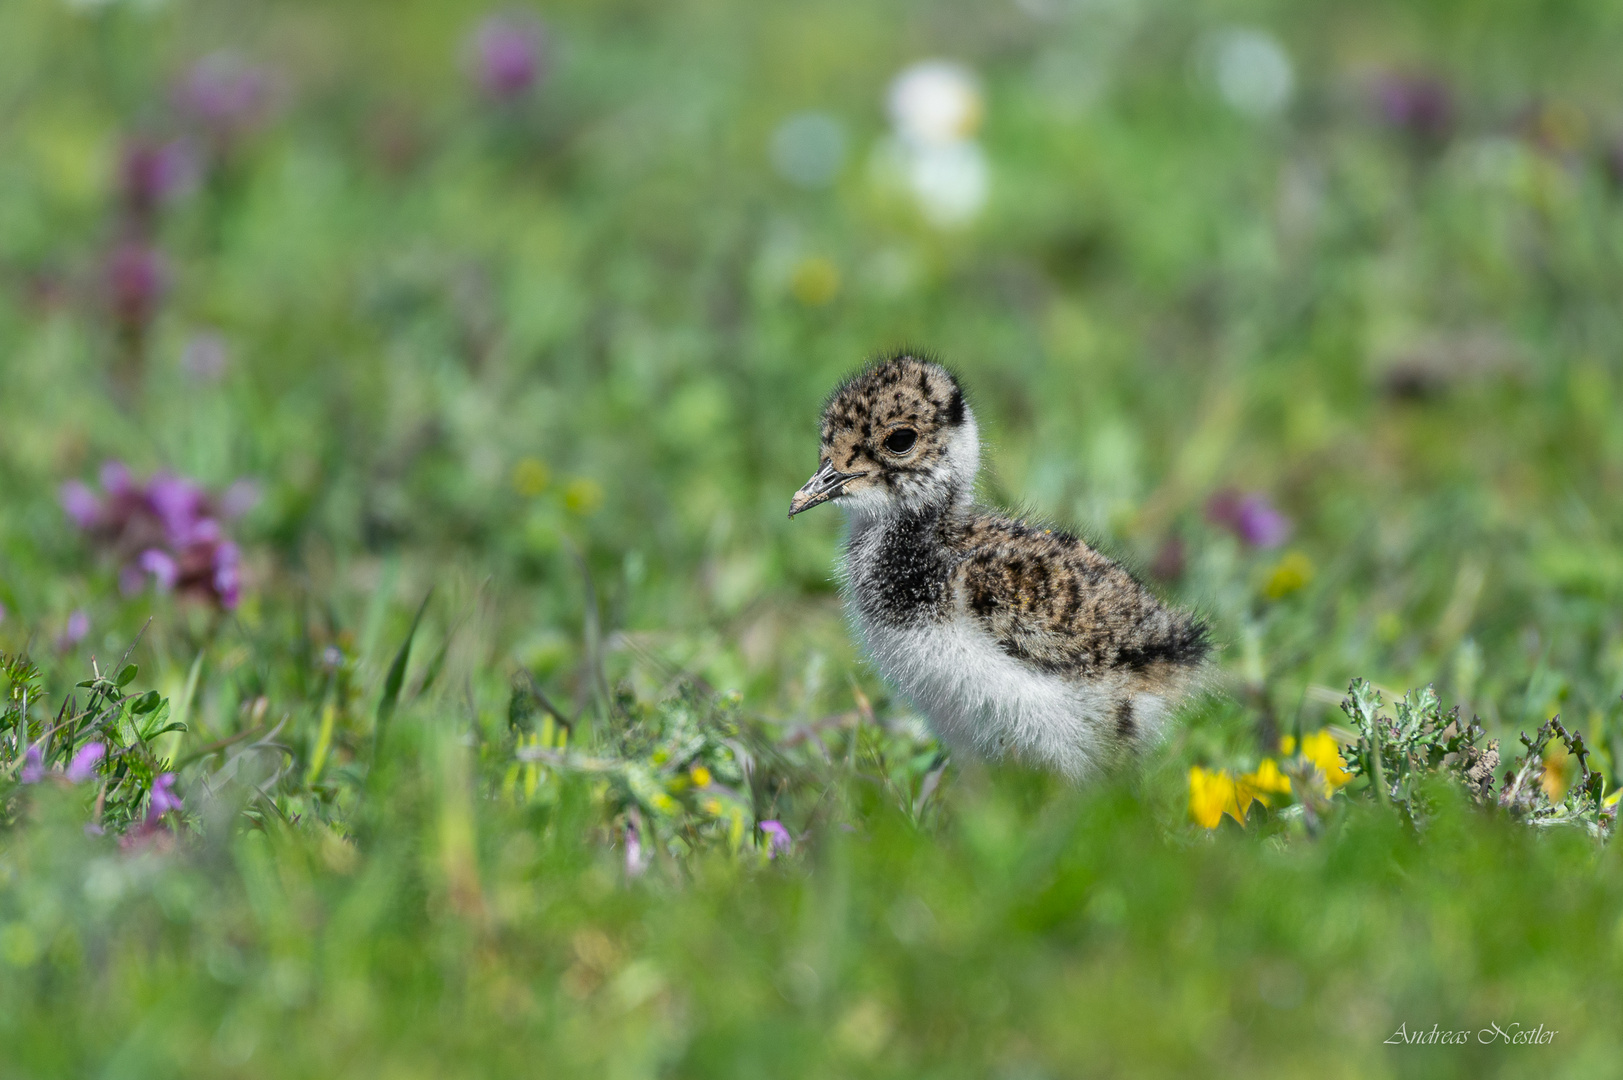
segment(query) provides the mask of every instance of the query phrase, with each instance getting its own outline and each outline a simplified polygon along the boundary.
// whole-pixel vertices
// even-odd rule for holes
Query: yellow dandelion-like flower
[[[1289,777],[1285,776],[1272,758],[1264,758],[1256,770],[1240,777],[1237,787],[1241,785],[1265,806],[1270,805],[1267,795],[1272,794],[1283,794],[1291,792],[1291,782]]]
[[[1340,753],[1340,747],[1334,735],[1326,729],[1302,737],[1300,755],[1313,763],[1326,780],[1326,786],[1329,792],[1347,784],[1352,778]],[[1280,740],[1281,752],[1289,757],[1298,751],[1295,736],[1287,735]]]
[[[693,768],[690,773],[693,784],[697,787],[707,787],[712,781],[712,776],[709,770],[703,765],[698,765]]]
[[[550,484],[550,471],[544,462],[532,457],[527,457],[518,461],[514,466],[511,479],[513,487],[518,494],[527,498],[533,498],[543,493]]]
[[[1189,813],[1196,823],[1207,829],[1215,829],[1226,812],[1243,826],[1246,811],[1252,798],[1248,793],[1243,807],[1239,800],[1240,794],[1235,779],[1225,771],[1205,769],[1199,766],[1192,766],[1189,773],[1190,798]]]
[[[795,299],[806,306],[822,306],[833,300],[839,291],[841,282],[838,270],[831,260],[820,256],[801,259],[792,270],[790,281],[790,290]]]
[[[601,506],[604,495],[602,487],[591,479],[580,478],[571,482],[564,491],[564,505],[569,512],[583,516],[591,514]]]
[[[1290,552],[1283,557],[1273,569],[1264,587],[1264,592],[1267,598],[1276,600],[1300,590],[1310,582],[1314,573],[1313,563],[1301,552]]]

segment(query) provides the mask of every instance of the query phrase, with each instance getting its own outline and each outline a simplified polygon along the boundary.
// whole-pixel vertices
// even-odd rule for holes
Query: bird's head
[[[834,500],[854,514],[877,515],[900,510],[968,503],[971,496],[979,455],[977,424],[955,377],[939,364],[904,354],[872,364],[841,384],[829,398],[821,417],[820,468],[792,498],[790,516],[827,501]]]

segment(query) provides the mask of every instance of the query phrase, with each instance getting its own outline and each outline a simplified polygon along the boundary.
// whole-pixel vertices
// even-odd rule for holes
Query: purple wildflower
[[[134,241],[119,244],[108,256],[104,266],[104,276],[108,303],[115,321],[126,330],[140,332],[152,321],[169,286],[169,272],[167,263],[162,254],[154,248]]]
[[[97,741],[85,744],[76,751],[66,770],[66,778],[71,782],[77,784],[93,778],[95,774],[95,767],[105,757],[106,748],[104,743]]]
[[[640,831],[635,820],[629,820],[625,827],[625,854],[626,872],[629,877],[639,877],[647,868],[648,861],[641,844]]]
[[[102,466],[99,473],[100,481],[105,491],[110,495],[116,497],[131,494],[136,490],[132,475],[126,465],[116,460],[108,460]]]
[[[30,745],[25,752],[24,761],[20,774],[20,781],[25,784],[39,783],[45,776],[42,751],[38,745]]]
[[[206,513],[207,497],[200,487],[190,481],[166,472],[160,472],[152,477],[147,486],[147,500],[162,521],[170,544],[177,547],[188,543]]]
[[[267,69],[251,64],[238,54],[218,51],[195,62],[175,88],[174,100],[177,107],[218,141],[228,143],[259,125],[268,114],[271,101],[272,81]]]
[[[183,140],[160,141],[138,136],[126,142],[123,148],[119,168],[119,186],[121,198],[129,214],[139,222],[144,222],[163,204],[181,196],[195,184],[197,167],[191,147]]]
[[[174,588],[179,576],[179,570],[174,558],[167,553],[157,548],[149,548],[140,554],[137,565],[142,572],[152,575],[160,591],[167,592]]]
[[[1446,140],[1452,130],[1455,111],[1453,97],[1446,83],[1434,76],[1392,74],[1379,79],[1374,90],[1375,103],[1381,118],[1387,125],[1424,143],[1439,144]]]
[[[70,614],[66,623],[63,639],[64,644],[70,647],[77,644],[85,638],[90,633],[90,622],[87,614],[81,609],[77,609]]]
[[[470,48],[474,76],[483,92],[495,101],[512,101],[530,90],[543,73],[545,36],[541,26],[532,20],[514,16],[498,15],[486,18],[474,32]]]
[[[59,500],[65,512],[81,530],[89,530],[98,524],[102,511],[102,502],[82,481],[71,480],[63,484],[59,492]]]
[[[1258,492],[1242,494],[1232,489],[1227,489],[1212,496],[1206,505],[1206,517],[1210,521],[1228,529],[1249,546],[1260,548],[1274,548],[1283,543],[1292,531],[1292,522],[1273,505],[1265,494]]]
[[[156,823],[166,812],[183,810],[182,800],[173,790],[177,774],[171,772],[167,772],[158,776],[153,782],[147,819],[147,823]]]
[[[758,822],[759,828],[768,836],[768,858],[776,858],[778,854],[788,851],[792,845],[792,838],[786,827],[779,820],[771,819]]]
[[[209,599],[229,610],[238,604],[241,588],[240,551],[227,537],[220,523],[220,515],[237,516],[250,505],[258,490],[249,481],[236,484],[223,496],[215,498],[192,480],[162,472],[144,483],[137,482],[123,465],[111,461],[101,469],[106,495],[99,498],[84,485],[73,482],[64,486],[61,497],[66,513],[100,546],[118,559],[120,589],[129,596],[139,592],[152,580],[164,591],[175,590]]]
[[[238,549],[234,543],[221,543],[214,551],[214,564],[213,589],[222,607],[232,611],[239,604],[241,584]]]

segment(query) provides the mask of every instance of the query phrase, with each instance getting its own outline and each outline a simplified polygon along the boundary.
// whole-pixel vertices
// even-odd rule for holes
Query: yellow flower
[[[840,275],[834,264],[825,257],[815,256],[802,259],[793,269],[790,281],[790,290],[795,299],[806,306],[822,306],[834,299],[840,289]]]
[[[707,787],[713,779],[710,772],[704,765],[694,766],[690,773],[693,784],[697,787]]]
[[[1291,789],[1291,780],[1283,774],[1274,760],[1270,758],[1264,758],[1255,771],[1240,776],[1237,787],[1242,787],[1265,806],[1270,805],[1267,795],[1271,793],[1289,793]]]
[[[550,473],[544,462],[532,457],[526,457],[516,463],[512,472],[512,484],[517,493],[525,497],[535,497],[544,492],[550,483]]]
[[[599,507],[603,500],[603,490],[595,481],[585,478],[580,478],[571,482],[567,487],[564,494],[564,504],[571,513],[582,515],[589,515]]]
[[[1189,773],[1190,796],[1189,809],[1191,817],[1204,828],[1215,829],[1226,812],[1243,826],[1245,815],[1252,797],[1248,792],[1243,806],[1239,803],[1240,793],[1235,780],[1226,771],[1205,769],[1199,766],[1192,766]]]
[[[1301,755],[1313,763],[1324,777],[1329,791],[1333,791],[1349,782],[1352,778],[1346,769],[1337,741],[1328,729],[1302,736]],[[1291,755],[1297,750],[1294,736],[1286,735],[1280,740],[1282,754]]]
[[[1290,552],[1284,556],[1272,570],[1264,588],[1265,595],[1270,599],[1279,599],[1299,590],[1311,581],[1314,573],[1314,566],[1307,557],[1299,552]]]

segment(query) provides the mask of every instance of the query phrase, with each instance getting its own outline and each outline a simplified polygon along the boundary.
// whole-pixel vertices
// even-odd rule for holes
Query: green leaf
[[[144,715],[151,712],[158,707],[162,699],[157,690],[150,690],[134,700],[130,706],[131,715]]]
[[[125,666],[116,676],[115,682],[118,687],[122,688],[130,684],[134,680],[138,673],[138,666],[132,663]]]
[[[373,753],[374,768],[379,761],[388,725],[397,707],[412,644],[421,619],[432,596],[432,587],[416,612],[408,632],[387,673],[376,714]]]

